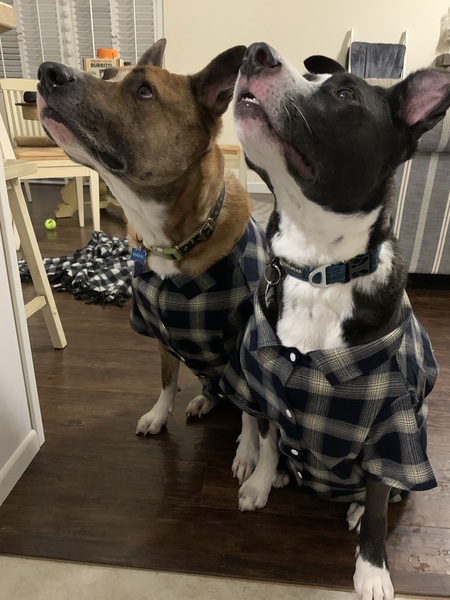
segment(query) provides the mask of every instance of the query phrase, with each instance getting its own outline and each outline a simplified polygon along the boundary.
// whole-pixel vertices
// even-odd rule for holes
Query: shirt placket
[[[291,404],[286,392],[286,384],[289,379],[292,372],[301,362],[303,358],[300,352],[293,348],[287,348],[279,347],[278,352],[279,356],[273,361],[272,380],[269,385],[271,389],[275,392],[277,400],[277,414],[272,418],[281,428],[280,435],[279,448],[282,453],[288,460],[289,467],[296,481],[297,485],[301,486],[303,477],[303,467],[301,459],[301,424],[297,421],[295,409]],[[273,411],[273,408],[268,408],[268,413]],[[278,375],[279,372],[283,373],[283,378]]]

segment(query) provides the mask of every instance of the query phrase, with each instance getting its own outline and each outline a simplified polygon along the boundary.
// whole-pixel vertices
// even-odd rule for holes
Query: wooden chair
[[[0,147],[4,172],[7,186],[9,203],[15,228],[20,239],[24,257],[28,264],[31,276],[37,296],[24,305],[27,319],[38,311],[42,311],[54,348],[65,348],[67,342],[45,269],[20,182],[25,177],[34,177],[38,169],[37,164],[29,161],[15,159],[12,150],[5,124],[0,117]]]
[[[247,168],[243,151],[239,145],[231,145],[219,144],[219,147],[225,159],[225,168],[239,171],[238,172],[238,179],[245,189],[247,189]]]
[[[83,182],[84,178],[88,178],[90,186],[90,196],[94,230],[100,230],[99,178],[97,173],[92,169],[75,163],[65,154],[63,150],[53,145],[46,135],[35,114],[27,115],[25,111],[32,112],[34,107],[22,107],[23,101],[23,92],[28,91],[36,91],[37,80],[12,78],[10,79],[0,79],[0,86],[3,96],[9,131],[9,138],[10,148],[3,152],[4,156],[9,159],[13,158],[31,161],[37,164],[37,173],[20,178],[26,185],[29,179],[59,179],[74,178],[75,184],[68,187],[68,194],[74,188],[79,219],[80,227],[84,227],[84,215]],[[71,212],[60,214],[56,212],[57,216],[70,216]],[[31,194],[27,186],[27,192],[30,201]]]

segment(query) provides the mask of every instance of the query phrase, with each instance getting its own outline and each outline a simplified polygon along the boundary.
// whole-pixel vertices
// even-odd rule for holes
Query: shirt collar
[[[247,245],[252,242],[256,242],[257,236],[253,219],[250,219],[246,229],[244,233],[232,249],[230,253],[205,272],[195,277],[187,274],[178,274],[170,277],[171,282],[189,299],[207,291],[223,279],[224,273],[228,270],[235,268],[240,265],[245,256]],[[153,271],[146,271],[140,274],[144,277],[158,277]]]
[[[412,309],[408,298],[405,292],[401,306],[401,324],[391,332],[379,339],[369,343],[347,348],[321,350],[313,351],[307,354],[316,368],[322,372],[331,385],[335,385],[346,382],[372,371],[386,362],[397,352],[402,342],[404,334],[411,321]],[[255,322],[258,335],[252,336],[250,340],[250,350],[256,350],[266,357],[270,356],[275,359],[275,353],[267,352],[269,348],[283,347],[276,333],[267,320],[258,301],[255,301]],[[279,350],[276,354],[279,357]]]

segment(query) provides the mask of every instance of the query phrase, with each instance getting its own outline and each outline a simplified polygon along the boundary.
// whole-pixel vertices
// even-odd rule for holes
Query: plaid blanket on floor
[[[123,306],[127,297],[131,297],[132,292],[131,281],[134,263],[130,258],[130,251],[127,238],[109,237],[101,231],[96,231],[85,248],[78,250],[72,255],[44,259],[44,266],[48,275],[48,279],[55,291],[64,291],[71,292],[78,300],[83,300],[87,303],[114,303],[119,306]],[[26,261],[22,260],[18,263],[21,282],[31,281],[31,276]]]

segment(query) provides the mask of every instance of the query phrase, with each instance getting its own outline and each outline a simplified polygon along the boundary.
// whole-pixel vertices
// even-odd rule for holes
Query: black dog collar
[[[205,222],[188,237],[178,244],[171,247],[165,247],[154,245],[148,247],[144,245],[143,240],[136,237],[136,241],[139,246],[139,250],[148,253],[153,252],[158,254],[169,260],[176,261],[181,259],[198,244],[210,238],[214,231],[215,227],[215,223],[222,207],[225,195],[225,184],[223,186],[216,202],[212,208]]]
[[[335,283],[346,283],[358,277],[366,275],[375,272],[378,267],[381,248],[381,243],[376,250],[359,255],[348,261],[332,264],[328,264],[317,267],[298,267],[291,264],[283,258],[278,258],[279,264],[286,273],[300,280],[307,281],[315,287],[326,287]]]
[[[358,255],[349,261],[332,264],[328,264],[317,267],[300,267],[293,265],[281,257],[275,257],[267,266],[264,277],[266,282],[265,295],[265,304],[269,310],[276,302],[276,287],[282,279],[283,272],[296,278],[310,283],[313,287],[327,287],[335,283],[346,283],[358,277],[372,273],[377,270],[379,263],[379,258],[382,246],[381,243],[376,250],[364,254]]]

